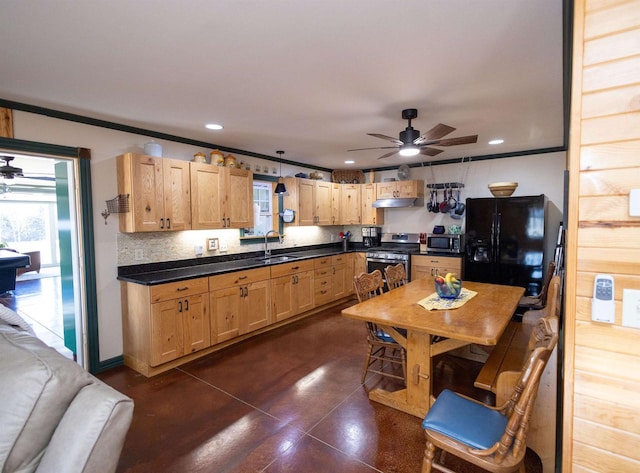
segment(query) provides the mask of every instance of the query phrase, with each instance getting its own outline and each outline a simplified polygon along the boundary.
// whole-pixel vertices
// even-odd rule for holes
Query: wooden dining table
[[[460,308],[444,310],[427,310],[417,303],[434,292],[434,281],[429,278],[422,278],[390,291],[342,310],[342,316],[374,323],[391,335],[405,348],[407,361],[406,388],[391,392],[381,389],[370,390],[369,399],[422,418],[428,411],[434,399],[432,395],[432,361],[435,356],[471,344],[494,346],[510,321],[525,290],[520,287],[465,281],[463,287],[478,293]],[[394,328],[407,329],[406,338]]]

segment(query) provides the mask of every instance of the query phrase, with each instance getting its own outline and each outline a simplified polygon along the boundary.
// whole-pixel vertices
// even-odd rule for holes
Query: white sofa
[[[36,338],[28,326],[16,313],[0,305],[0,471],[26,473],[34,472],[59,473],[107,473],[115,471],[133,412],[133,401],[102,382]]]

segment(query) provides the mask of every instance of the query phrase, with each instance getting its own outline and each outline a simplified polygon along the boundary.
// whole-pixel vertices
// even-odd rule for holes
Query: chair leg
[[[435,452],[435,445],[427,440],[426,445],[423,461],[421,473],[431,473],[432,466],[434,458]]]
[[[367,352],[367,354],[365,360],[364,367],[361,380],[361,384],[365,382],[366,376],[369,366],[371,355],[373,350],[373,346],[369,345]]]

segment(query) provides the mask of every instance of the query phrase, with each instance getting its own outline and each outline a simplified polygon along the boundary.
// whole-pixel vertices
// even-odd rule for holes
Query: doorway
[[[20,314],[32,327],[38,336],[45,342],[84,367],[86,358],[86,346],[84,334],[85,316],[81,302],[82,279],[79,266],[80,254],[78,215],[79,207],[75,193],[78,170],[74,159],[2,152],[0,154],[13,157],[9,165],[21,171],[11,176],[4,173],[0,181],[0,245],[31,257],[31,265],[17,271],[15,290],[0,295],[0,301]]]

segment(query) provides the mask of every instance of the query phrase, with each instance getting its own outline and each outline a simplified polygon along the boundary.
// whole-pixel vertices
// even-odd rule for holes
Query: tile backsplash
[[[264,250],[264,239],[260,238],[241,241],[239,229],[228,229],[226,230],[198,230],[174,232],[118,233],[117,237],[118,259],[118,266],[123,266],[189,259],[196,257],[196,246],[201,246],[203,250],[203,257],[259,251]],[[329,243],[338,241],[338,233],[344,228],[341,226],[313,226],[309,227],[293,227],[285,228],[283,244],[269,241],[269,248],[274,249],[294,248],[303,246]],[[208,252],[206,242],[207,238],[219,238],[219,248],[227,248],[225,252],[218,250]]]

